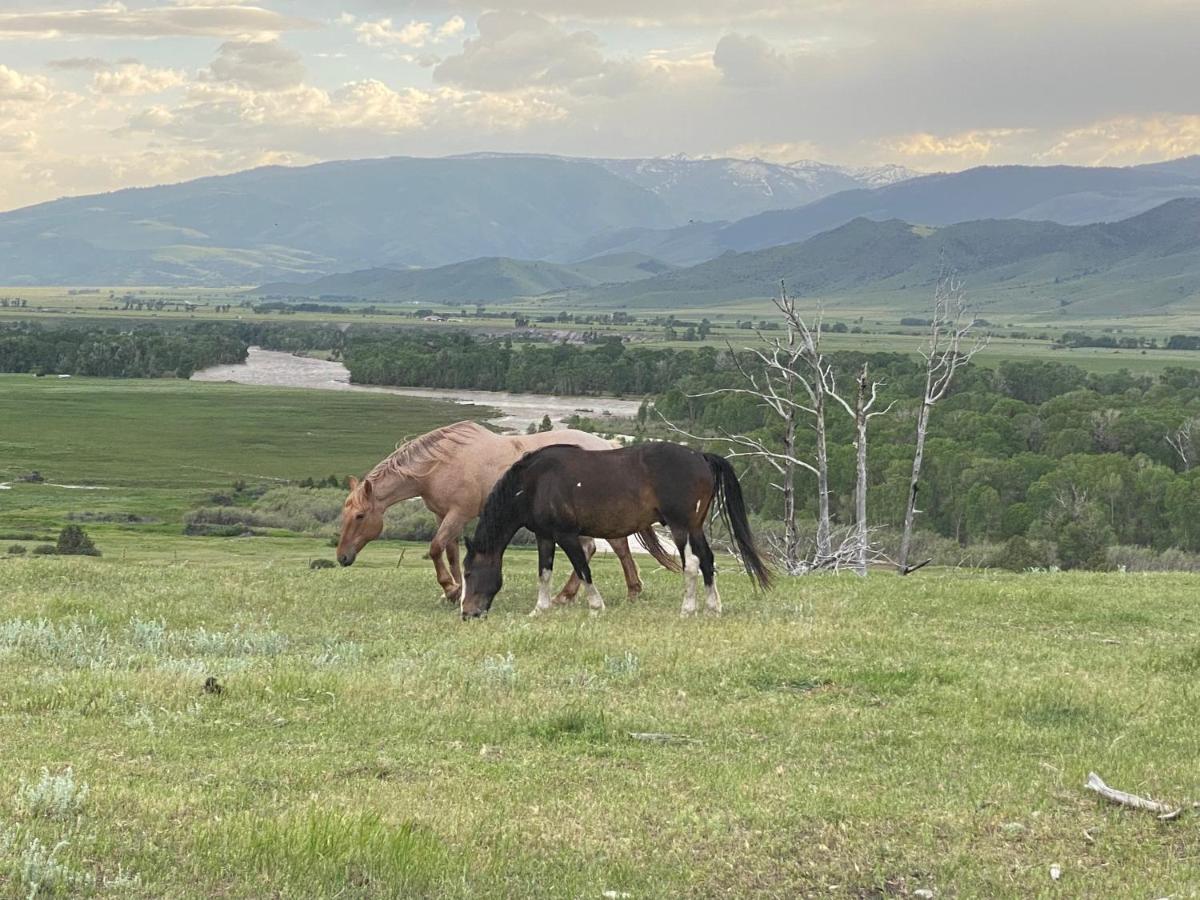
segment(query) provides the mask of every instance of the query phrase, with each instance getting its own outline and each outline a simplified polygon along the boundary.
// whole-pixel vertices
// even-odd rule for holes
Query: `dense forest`
[[[259,323],[142,324],[120,328],[104,325],[81,327],[53,327],[24,323],[0,326],[0,372],[47,375],[64,374],[103,377],[132,378],[189,377],[196,371],[210,366],[245,362],[249,347],[254,345],[286,351],[329,350],[339,354],[344,344],[344,334],[337,328]]]
[[[361,336],[350,339],[345,350],[345,362],[355,383],[584,395],[642,396],[657,393],[683,379],[713,371],[720,352],[712,347],[683,351],[630,346],[615,337],[590,347],[570,344],[515,345],[509,340],[480,340],[464,333],[439,334],[400,332],[384,337]]]
[[[1018,569],[1040,564],[1103,569],[1114,563],[1113,545],[1200,552],[1200,393],[1200,370],[1172,369],[1157,378],[1133,376],[1124,371],[1100,376],[1060,363],[1007,361],[995,369],[967,366],[947,398],[934,409],[919,497],[920,526],[963,545],[996,544],[995,561]],[[885,381],[882,400],[895,402],[890,413],[873,421],[869,444],[870,522],[893,526],[901,524],[912,461],[915,417],[924,375],[916,360],[900,355],[833,354],[844,385],[865,360],[876,378]],[[661,415],[695,433],[749,433],[772,442],[777,426],[764,410],[741,395],[694,396],[737,383],[737,370],[724,358],[707,374],[685,379],[655,399]],[[855,462],[851,418],[831,412],[829,448],[834,517],[849,523]],[[752,466],[747,475],[748,500],[764,515],[778,515],[779,494],[769,484],[775,473]],[[808,515],[816,515],[815,480],[801,473],[798,493]],[[802,428],[801,440],[811,440],[811,433]]]
[[[45,329],[32,326],[18,326],[0,329],[0,371],[43,375],[64,374],[106,377],[190,377],[194,371],[212,365],[243,362],[246,358],[247,343],[229,334],[213,331],[184,333],[155,330],[129,331],[61,328]]]

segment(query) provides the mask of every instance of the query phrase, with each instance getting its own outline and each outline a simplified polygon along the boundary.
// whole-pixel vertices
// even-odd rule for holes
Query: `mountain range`
[[[625,275],[642,278],[647,263],[686,267],[719,257],[800,242],[860,218],[937,227],[983,219],[1028,219],[1067,225],[1118,221],[1179,197],[1200,197],[1200,157],[1129,168],[985,166],[957,173],[919,176],[899,167],[858,170],[807,162],[781,165],[754,160],[666,158],[649,160],[591,159],[528,155],[479,154],[435,159],[401,157],[325,163],[306,167],[269,167],[177,184],[54,201],[0,214],[0,284],[127,284],[216,285],[302,282],[328,275],[374,269],[430,270],[478,259],[519,261],[497,275],[512,285],[474,288],[481,298],[525,289],[591,290],[595,276],[579,276],[578,263],[598,258],[635,260]],[[565,265],[571,272],[533,265],[533,261]]]
[[[1012,219],[987,219],[936,227],[893,219],[878,221],[861,217],[803,241],[744,253],[731,252],[692,267],[673,270],[633,284],[604,286],[577,292],[577,301],[590,306],[685,308],[721,305],[768,298],[783,278],[792,294],[826,299],[834,309],[838,298],[853,298],[856,305],[911,312],[927,308],[939,274],[949,268],[964,279],[974,305],[983,310],[1052,313],[1069,316],[1126,315],[1169,312],[1174,307],[1200,300],[1200,198],[1181,198],[1120,221],[1082,225]]]
[[[326,276],[307,282],[270,283],[255,289],[254,294],[265,298],[346,299],[378,302],[473,303],[495,302],[652,278],[674,268],[637,252],[605,256],[571,265],[541,261],[488,257],[427,269],[405,269],[375,268],[343,274]]]
[[[950,268],[966,281],[973,303],[982,310],[1080,316],[1162,313],[1200,299],[1200,198],[1180,198],[1118,222],[1072,225],[1015,219],[985,219],[936,227],[892,219],[881,221],[860,217],[803,241],[754,251],[728,253],[688,268],[675,268],[633,253],[604,257],[571,266],[533,261],[483,259],[427,270],[376,270],[325,277],[309,284],[266,285],[254,293],[295,297],[428,302],[497,302],[551,295],[562,302],[592,308],[665,309],[719,307],[767,299],[783,278],[792,294],[822,299],[834,310],[842,299],[852,299],[856,308],[871,307],[914,313],[926,309],[939,274]]]
[[[595,236],[634,227],[671,228],[697,216],[724,219],[805,203],[836,191],[910,176],[898,166],[856,171],[807,162],[790,166],[730,159],[596,160],[527,155],[479,154],[435,159],[399,157],[324,163],[305,167],[269,167],[182,183],[59,200],[0,214],[0,284],[241,284],[374,267],[430,267],[488,256],[569,261],[602,254],[578,252],[578,247]]]

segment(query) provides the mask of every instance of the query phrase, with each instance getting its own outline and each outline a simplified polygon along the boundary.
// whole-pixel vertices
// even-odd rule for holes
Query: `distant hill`
[[[880,222],[861,217],[805,241],[746,253],[731,252],[693,267],[680,269],[633,284],[607,286],[578,293],[580,302],[646,308],[714,305],[770,297],[782,277],[797,296],[866,299],[903,311],[924,309],[943,264],[953,268],[964,278],[972,298],[983,306],[1010,311],[1060,310],[1064,315],[1129,314],[1200,301],[1200,199],[1178,199],[1122,221],[1078,226],[1018,220],[989,219],[934,228],[893,219]]]
[[[549,156],[480,154],[437,159],[395,158],[334,162],[298,168],[270,167],[178,184],[55,201],[0,214],[0,284],[122,285],[126,284],[215,285],[299,282],[341,271],[428,269],[488,257],[568,263],[616,254],[636,253],[675,265],[692,265],[721,255],[794,243],[860,218],[938,226],[987,218],[1016,218],[1072,224],[1118,220],[1178,197],[1200,197],[1200,158],[1130,168],[984,167],[953,174],[916,177],[899,166],[857,170],[808,162],[783,165],[738,159],[577,159]]]
[[[637,224],[671,225],[674,221],[665,204],[653,194],[588,161],[518,157],[470,159],[389,159],[331,163],[299,168],[271,167],[181,184],[56,201],[0,215],[0,283],[195,284],[247,283],[377,266],[434,266],[482,256],[552,258],[593,234]]]
[[[578,247],[595,236],[634,227],[668,229],[697,217],[731,219],[766,210],[798,205],[839,190],[906,176],[904,169],[845,170],[812,162],[787,166],[743,160],[590,160],[548,156],[483,154],[439,159],[396,158],[334,162],[298,168],[270,167],[178,184],[61,200],[0,214],[0,284],[247,284],[376,267],[432,267],[491,255],[523,259],[581,259],[605,252],[579,253]]]
[[[1200,157],[1161,164],[1131,168],[1043,167],[980,167],[957,173],[925,176],[872,190],[857,189],[834,194],[797,209],[764,212],[732,223],[669,229],[630,229],[583,241],[577,251],[584,255],[602,252],[640,251],[685,266],[731,251],[746,251],[797,242],[861,217],[878,221],[891,219],[936,226],[989,218],[1021,219],[1076,224],[1119,220],[1145,211],[1177,197],[1200,197]]]
[[[672,267],[644,255],[628,253],[595,258],[573,265],[490,257],[429,269],[400,270],[379,268],[327,276],[305,283],[270,283],[255,289],[252,293],[259,296],[316,299],[364,300],[376,302],[498,302],[612,283],[645,279],[670,271]]]

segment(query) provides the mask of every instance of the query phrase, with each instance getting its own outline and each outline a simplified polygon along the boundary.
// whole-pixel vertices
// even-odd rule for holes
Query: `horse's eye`
[[[356,520],[360,520],[364,519],[365,515],[365,513],[360,513],[355,516]]]

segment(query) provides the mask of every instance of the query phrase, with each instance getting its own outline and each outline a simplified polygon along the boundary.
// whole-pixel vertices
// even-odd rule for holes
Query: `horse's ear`
[[[354,491],[358,486],[359,483],[357,478],[354,476],[349,476],[348,481],[350,491]]]
[[[372,482],[368,479],[364,479],[362,482],[362,492],[364,497],[368,499],[372,498],[373,489]]]

